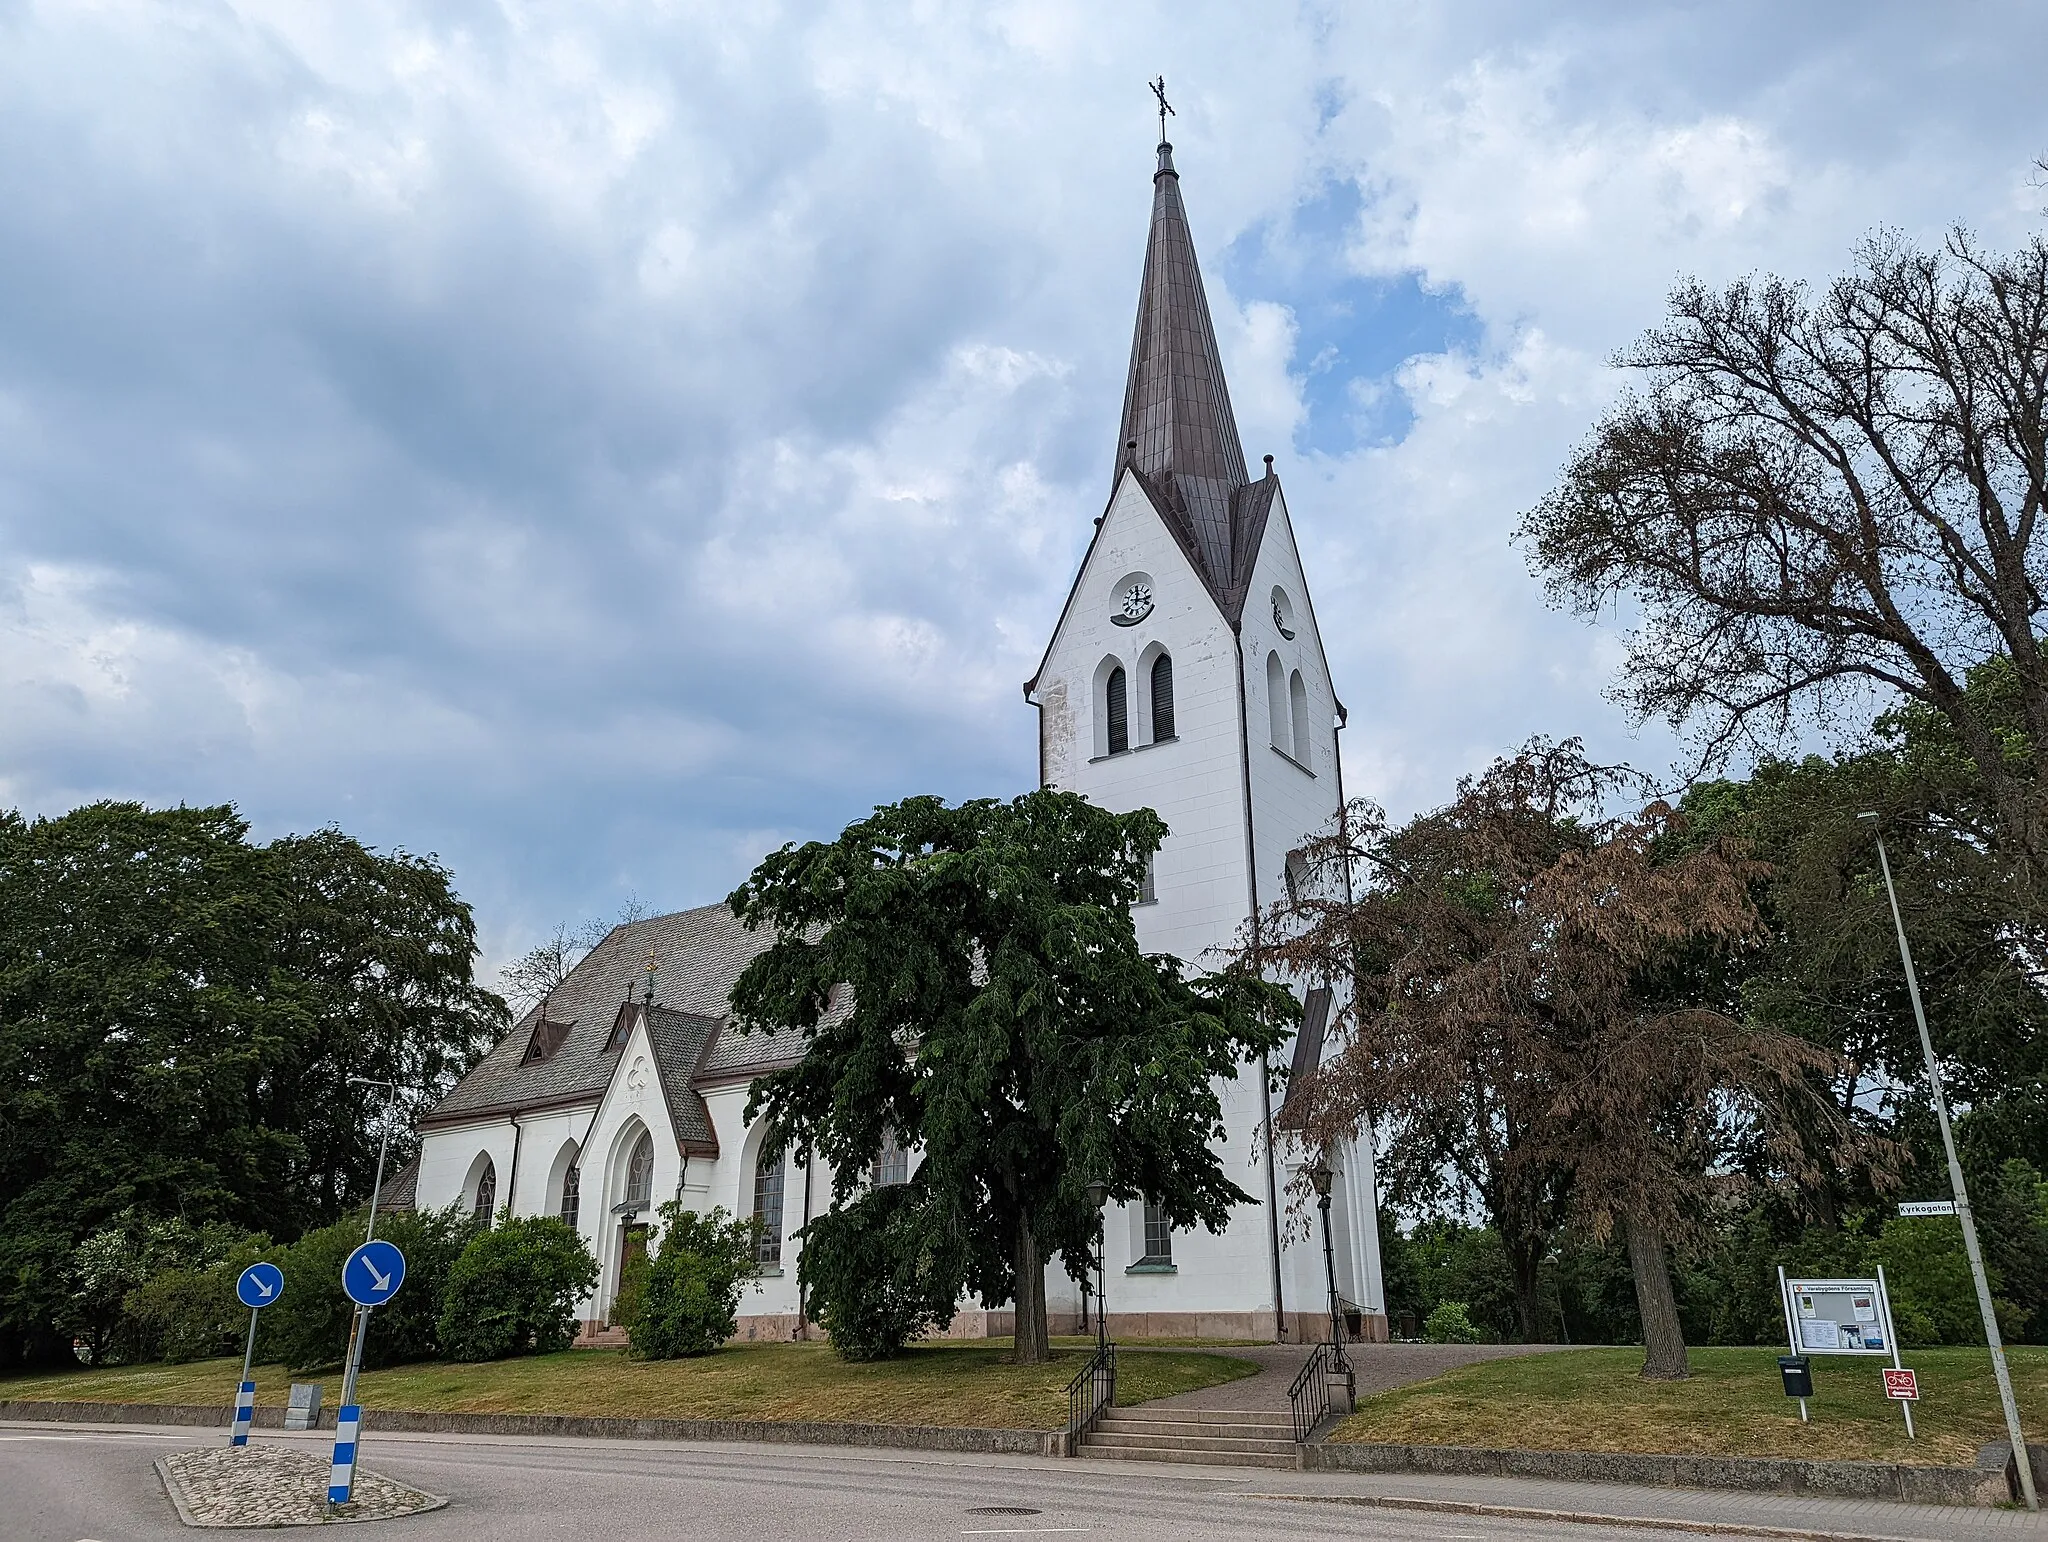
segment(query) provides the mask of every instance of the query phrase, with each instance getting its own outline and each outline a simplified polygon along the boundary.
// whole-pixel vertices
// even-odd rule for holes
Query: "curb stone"
[[[152,1464],[182,1524],[197,1529],[259,1529],[368,1522],[401,1518],[447,1508],[449,1500],[365,1469],[358,1469],[356,1498],[340,1507],[327,1502],[328,1463],[310,1453],[284,1450],[274,1445],[239,1448],[212,1446],[198,1450],[169,1453]]]
[[[1556,1452],[1512,1449],[1320,1441],[1303,1446],[1303,1470],[1516,1477],[1674,1488],[1766,1492],[1937,1505],[1988,1507],[2008,1503],[2015,1493],[2010,1448],[2003,1443],[1985,1447],[1973,1467],[1600,1452]]]
[[[1881,1533],[1862,1533],[1665,1517],[1644,1517],[1403,1496],[1347,1496],[1265,1493],[1245,1495],[1253,1499],[1383,1508],[1686,1532],[1690,1533],[1783,1539],[1787,1542],[1926,1542],[1925,1538],[1910,1538]]]
[[[820,1445],[997,1454],[1058,1456],[1065,1455],[1065,1430],[1028,1430],[933,1426],[902,1426],[853,1422],[639,1418],[563,1415],[437,1413],[368,1409],[364,1433],[436,1433]],[[233,1412],[225,1406],[199,1405],[0,1401],[0,1421],[137,1424],[226,1428]],[[282,1429],[284,1408],[259,1405],[254,1421],[257,1428]],[[333,1410],[323,1409],[318,1429],[333,1429]]]

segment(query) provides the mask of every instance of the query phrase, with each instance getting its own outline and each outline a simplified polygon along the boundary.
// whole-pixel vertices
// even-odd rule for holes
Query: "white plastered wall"
[[[1133,477],[1125,475],[1108,510],[1037,684],[1046,780],[1114,810],[1153,807],[1170,829],[1155,866],[1156,903],[1139,906],[1135,919],[1142,947],[1213,967],[1248,914],[1236,646],[1230,628],[1204,583]],[[1226,1137],[1219,1150],[1226,1174],[1250,1197],[1219,1236],[1200,1230],[1175,1234],[1173,1273],[1127,1274],[1142,1250],[1142,1214],[1137,1206],[1111,1206],[1105,1216],[1110,1313],[1270,1313],[1273,1305],[1264,1166],[1255,1142],[1262,1115],[1255,1073],[1221,1087]],[[1131,750],[1104,756],[1098,671],[1109,656],[1123,663],[1132,694]],[[1174,659],[1175,740],[1150,743],[1149,661],[1162,646]],[[1151,578],[1154,607],[1136,626],[1115,625],[1123,583],[1136,572]],[[1057,1262],[1047,1270],[1048,1304],[1056,1314],[1079,1313],[1080,1294]]]
[[[1213,966],[1236,940],[1254,899],[1245,864],[1245,781],[1250,781],[1258,903],[1269,904],[1281,894],[1287,852],[1330,821],[1339,807],[1334,695],[1284,502],[1277,495],[1255,563],[1239,644],[1201,579],[1136,482],[1127,474],[1113,498],[1037,683],[1045,780],[1117,810],[1152,806],[1170,827],[1155,868],[1158,901],[1136,911],[1139,940],[1146,949]],[[1226,1136],[1218,1150],[1226,1173],[1252,1200],[1236,1208],[1224,1233],[1176,1233],[1173,1273],[1126,1273],[1142,1252],[1142,1216],[1136,1206],[1112,1206],[1105,1220],[1109,1312],[1159,1314],[1273,1312],[1271,1233],[1260,1131],[1264,1110],[1255,1071],[1221,1087]],[[1341,1171],[1332,1233],[1340,1234],[1339,1289],[1371,1310],[1382,1303],[1369,1150],[1347,1148],[1332,1155]],[[1319,1225],[1311,1210],[1307,1227],[1283,1218],[1282,1305],[1289,1314],[1321,1312],[1327,1296]],[[1291,729],[1279,754],[1272,749],[1266,668],[1270,652],[1280,656],[1283,692],[1298,669],[1306,695],[1306,756],[1297,762]],[[1150,744],[1145,662],[1162,645],[1175,660],[1176,741]],[[1101,679],[1111,657],[1123,664],[1131,694],[1131,750],[1106,756]],[[1115,624],[1122,587],[1133,573],[1150,578],[1154,609],[1134,627]],[[1078,1312],[1080,1295],[1057,1264],[1048,1270],[1048,1300],[1055,1312]],[[1271,593],[1277,585],[1288,597],[1290,640],[1274,624]]]
[[[1276,495],[1252,576],[1239,634],[1243,648],[1254,816],[1255,878],[1262,907],[1283,897],[1288,853],[1310,835],[1327,829],[1341,807],[1336,719],[1337,701],[1284,499]],[[1384,1311],[1375,1210],[1376,1192],[1370,1141],[1347,1142],[1329,1155],[1338,1175],[1332,1212],[1340,1292],[1369,1311]],[[1282,1230],[1295,1238],[1282,1250],[1287,1311],[1312,1313],[1327,1306],[1327,1283],[1319,1221],[1310,1198],[1306,1212]],[[1269,688],[1269,658],[1278,654],[1283,690],[1298,670],[1307,692],[1307,759],[1297,759],[1294,743],[1272,744],[1275,718],[1293,723],[1293,703],[1284,701],[1277,712]],[[1287,638],[1274,618],[1273,590],[1286,596]],[[1300,1153],[1282,1150],[1283,1168],[1298,1170]]]

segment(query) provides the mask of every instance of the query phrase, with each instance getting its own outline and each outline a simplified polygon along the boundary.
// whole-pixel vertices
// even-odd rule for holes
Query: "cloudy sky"
[[[777,841],[822,834],[904,793],[1012,794],[1034,777],[1033,720],[1020,696],[1107,490],[1151,185],[1150,75],[1164,71],[1179,114],[1171,130],[1249,457],[1277,456],[1350,723],[1346,785],[1408,812],[1530,732],[1583,733],[1600,751],[1667,768],[1669,735],[1636,733],[1602,700],[1617,637],[1550,612],[1508,536],[1618,384],[1603,360],[1655,317],[1675,277],[1826,276],[1879,224],[1931,239],[1957,220],[2004,244],[2040,230],[2048,10],[2030,4],[1142,4],[407,3],[403,0],[0,0],[0,804],[51,813],[94,798],[237,803],[265,835],[333,823],[378,845],[439,853],[477,907],[493,962],[560,920],[715,900]]]

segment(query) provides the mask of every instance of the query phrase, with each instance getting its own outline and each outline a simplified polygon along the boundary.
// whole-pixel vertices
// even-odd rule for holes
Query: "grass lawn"
[[[1879,1360],[1813,1356],[1812,1423],[1801,1426],[1797,1402],[1783,1397],[1772,1348],[1709,1348],[1690,1351],[1691,1378],[1674,1384],[1640,1380],[1640,1348],[1569,1351],[1485,1362],[1369,1398],[1331,1437],[1338,1440],[1544,1449],[1969,1464],[1981,1445],[2007,1438],[1988,1355],[1984,1349],[1943,1348],[1907,1351],[1906,1361],[1919,1372],[1921,1400],[1914,1409],[1918,1440],[1907,1441],[1899,1408],[1883,1397]],[[2048,1437],[2048,1348],[2008,1349],[2024,1429],[2032,1442]]]
[[[1029,1368],[1010,1365],[1007,1346],[940,1344],[912,1347],[899,1360],[863,1365],[845,1363],[824,1343],[733,1346],[713,1356],[678,1361],[634,1361],[622,1351],[584,1350],[473,1365],[433,1362],[363,1373],[357,1389],[365,1409],[728,1419],[816,1420],[1001,1428],[1061,1428],[1067,1419],[1066,1384],[1088,1360],[1084,1348],[1057,1349],[1050,1365]],[[175,1366],[152,1365],[0,1379],[0,1400],[231,1404],[240,1360],[224,1359]],[[1231,1381],[1258,1369],[1252,1362],[1213,1354],[1163,1350],[1119,1356],[1119,1402],[1135,1403]],[[281,1366],[256,1370],[258,1403],[283,1405],[291,1378]],[[321,1375],[329,1408],[339,1396],[340,1375]]]

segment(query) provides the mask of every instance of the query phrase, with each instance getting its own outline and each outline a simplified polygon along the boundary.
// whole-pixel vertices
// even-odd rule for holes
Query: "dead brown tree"
[[[1647,386],[1609,412],[1520,531],[1557,600],[1590,615],[1630,602],[1642,615],[1615,695],[1643,718],[1662,717],[1698,730],[1707,764],[1741,744],[1773,742],[1804,715],[1861,731],[1871,698],[1902,696],[1941,713],[1984,781],[2006,843],[2037,884],[2048,874],[2048,781],[1964,687],[1970,669],[1994,659],[2010,660],[2027,743],[2048,745],[2048,657],[2042,651],[2043,517],[2048,510],[2048,241],[2038,238],[2012,254],[1990,253],[1960,230],[1935,252],[1886,234],[1862,246],[1857,267],[1813,298],[1804,286],[1768,276],[1713,290],[1693,281],[1673,293],[1669,316],[1616,360]]]
[[[1830,1147],[1851,1139],[1826,1092],[1834,1058],[1800,1040],[1746,1026],[1701,989],[1701,961],[1746,944],[1759,926],[1748,888],[1757,871],[1739,852],[1717,845],[1683,848],[1678,815],[1661,801],[1621,818],[1605,814],[1603,802],[1636,781],[1629,772],[1590,764],[1576,742],[1535,742],[1460,785],[1454,802],[1392,831],[1372,806],[1358,803],[1307,855],[1317,879],[1268,913],[1257,957],[1266,967],[1349,990],[1337,1019],[1337,1054],[1288,1098],[1301,1141],[1312,1148],[1376,1125],[1393,1190],[1416,1193],[1447,1172],[1479,1196],[1507,1251],[1524,1336],[1538,1338],[1536,1272],[1557,1228],[1573,1219],[1599,1239],[1618,1229],[1627,1241],[1646,1339],[1646,1377],[1684,1376],[1687,1358],[1669,1274],[1668,1247],[1696,1226],[1715,1186],[1715,1161],[1736,1131],[1772,1150],[1794,1182],[1814,1175],[1806,1141],[1817,1129]]]

